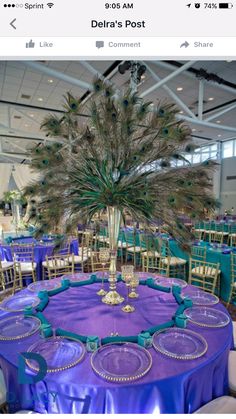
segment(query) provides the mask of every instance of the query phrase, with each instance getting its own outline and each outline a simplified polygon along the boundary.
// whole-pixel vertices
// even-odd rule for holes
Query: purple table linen
[[[27,350],[32,344],[40,338],[39,333],[15,342],[0,342],[0,365],[3,370],[11,403],[11,412],[21,409],[32,409],[41,413],[192,413],[204,404],[215,398],[228,394],[228,353],[232,346],[232,323],[223,328],[215,329],[201,327],[188,323],[187,328],[201,334],[206,340],[208,344],[207,353],[199,359],[188,361],[178,360],[167,357],[151,348],[150,352],[153,358],[153,365],[148,374],[138,381],[126,385],[109,383],[94,374],[90,364],[90,354],[87,353],[83,361],[74,367],[65,371],[46,375],[43,381],[30,385],[19,385],[17,379],[17,370],[18,354]],[[121,335],[134,335],[150,327],[170,320],[177,309],[177,305],[172,295],[150,289],[144,285],[139,287],[140,298],[132,301],[137,310],[131,314],[123,313],[120,306],[113,307],[102,304],[96,292],[99,288],[99,284],[76,288],[72,288],[51,298],[49,304],[43,313],[55,329],[59,327],[83,335],[97,335],[101,338],[106,336],[110,336],[111,332],[117,332]],[[125,296],[127,291],[124,283],[118,283],[118,291]],[[213,307],[226,312],[225,308],[220,304]],[[0,319],[10,314],[0,312]],[[81,280],[90,275],[81,274]],[[22,293],[29,292],[25,289]]]

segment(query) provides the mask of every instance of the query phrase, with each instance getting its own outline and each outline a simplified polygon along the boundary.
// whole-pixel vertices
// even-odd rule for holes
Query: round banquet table
[[[38,243],[35,239],[31,238],[24,238],[22,239],[16,239],[18,243],[28,244],[33,242],[35,243],[34,248],[34,260],[37,264],[36,269],[36,274],[37,280],[42,280],[42,262],[46,260],[46,256],[52,256],[55,245],[48,240],[47,244],[45,243]],[[13,261],[12,250],[10,245],[0,245],[0,259],[8,261]],[[78,255],[78,242],[76,239],[72,239],[70,246],[70,251],[77,255]],[[30,277],[27,280],[27,284],[33,281]]]
[[[232,322],[222,328],[207,328],[194,325],[189,322],[187,328],[201,334],[206,340],[208,344],[208,351],[201,357],[194,360],[179,360],[170,358],[158,352],[153,348],[149,349],[153,359],[152,369],[142,379],[126,384],[121,384],[106,382],[94,373],[90,364],[91,353],[86,353],[82,362],[71,368],[61,372],[47,374],[42,381],[35,384],[18,384],[17,375],[18,354],[26,351],[35,342],[41,339],[38,331],[29,337],[11,342],[0,341],[0,364],[6,380],[11,412],[21,409],[32,409],[41,413],[187,413],[191,413],[207,402],[228,393],[228,354],[232,346]],[[178,307],[172,295],[140,285],[138,289],[140,298],[132,301],[137,311],[128,314],[121,311],[121,306],[108,306],[103,304],[96,292],[101,284],[93,284],[75,288],[71,288],[51,298],[43,313],[54,328],[60,328],[83,335],[96,335],[100,337],[110,336],[112,332],[117,332],[121,335],[135,335],[150,327],[170,320]],[[122,283],[118,283],[118,291],[125,296],[127,287]],[[227,313],[226,309],[219,303],[212,307]],[[0,319],[16,313],[7,313],[0,309]],[[80,279],[88,279],[90,274],[81,274]],[[151,277],[151,274],[139,274],[143,278]],[[20,293],[31,293],[27,289]]]

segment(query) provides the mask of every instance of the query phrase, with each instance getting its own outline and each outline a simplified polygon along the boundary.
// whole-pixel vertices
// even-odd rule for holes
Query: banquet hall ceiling
[[[45,61],[36,63],[36,68],[31,66],[30,63],[9,61],[0,63],[0,162],[28,162],[27,157],[30,149],[46,139],[45,135],[40,129],[41,122],[48,113],[55,111],[61,112],[63,108],[63,95],[68,91],[72,92],[74,96],[81,97],[88,105],[90,97],[88,87],[92,82],[95,73],[103,74],[120,88],[124,89],[129,86],[130,78],[129,70],[122,76],[118,71],[119,62],[105,61],[90,61],[87,68],[78,61]],[[196,123],[188,122],[192,129],[195,141],[200,144],[208,144],[215,141],[223,141],[230,138],[236,138],[236,62],[216,61],[191,62],[187,70],[170,79],[165,83],[166,89],[162,86],[148,93],[158,80],[165,78],[182,66],[185,62],[150,62],[146,63],[148,68],[138,88],[140,94],[146,92],[145,99],[156,103],[160,100],[174,102],[167,90],[169,88],[174,95],[181,100],[194,115],[198,117],[199,88],[200,78],[197,70],[201,70],[201,76],[209,77],[210,73],[218,76],[218,81],[204,81],[203,120],[216,114],[230,106],[231,110],[217,117],[211,119],[211,123],[217,126],[207,126]],[[189,114],[178,106],[180,110],[179,117],[189,117]],[[222,125],[233,128],[227,130],[220,128]],[[64,76],[70,76],[66,81]]]

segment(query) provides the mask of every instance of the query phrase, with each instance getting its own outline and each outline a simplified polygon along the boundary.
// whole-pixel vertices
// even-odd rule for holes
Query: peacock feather
[[[76,229],[80,219],[90,221],[95,214],[104,212],[108,206],[118,207],[125,220],[125,214],[129,214],[134,220],[150,224],[155,220],[161,220],[167,227],[173,237],[183,245],[191,241],[192,235],[183,225],[180,219],[180,212],[185,213],[193,219],[204,219],[206,210],[212,212],[217,204],[212,193],[212,172],[217,164],[212,160],[193,166],[185,159],[185,153],[195,150],[189,127],[176,119],[177,108],[173,104],[161,103],[156,107],[150,102],[146,102],[130,90],[118,95],[113,86],[97,78],[94,82],[94,91],[90,104],[83,108],[79,100],[68,94],[66,99],[64,116],[59,119],[52,115],[45,119],[41,127],[51,136],[59,140],[50,146],[41,146],[32,151],[32,168],[40,173],[41,178],[39,182],[33,183],[26,188],[25,195],[36,198],[38,204],[33,206],[34,210],[32,216],[38,228],[38,233],[55,230],[58,226],[66,232]],[[178,168],[175,163],[183,159],[189,164]]]

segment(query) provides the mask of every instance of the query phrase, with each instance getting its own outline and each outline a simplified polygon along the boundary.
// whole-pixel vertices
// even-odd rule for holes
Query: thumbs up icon
[[[34,48],[35,46],[35,44],[32,40],[32,39],[27,43],[26,44],[26,48]]]

